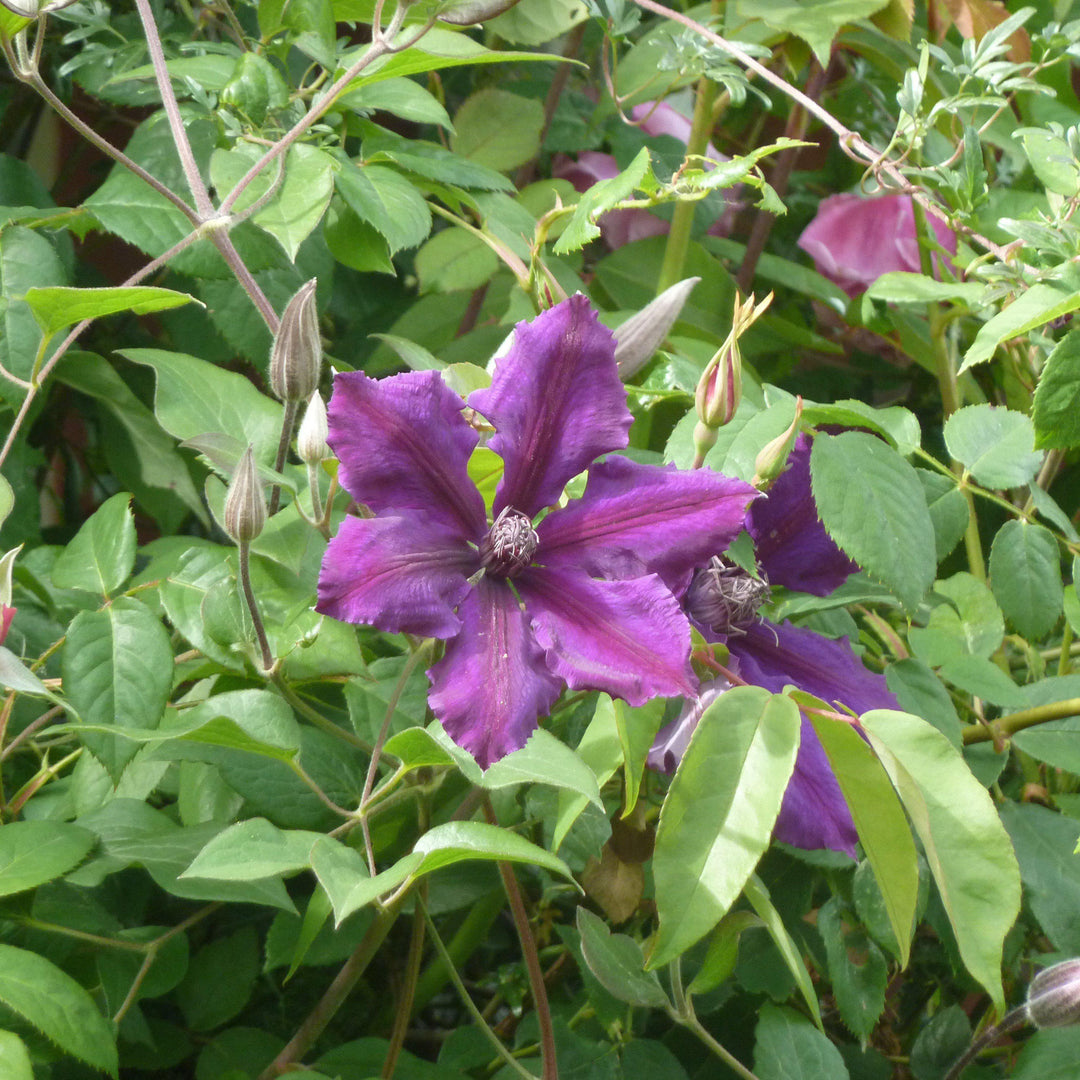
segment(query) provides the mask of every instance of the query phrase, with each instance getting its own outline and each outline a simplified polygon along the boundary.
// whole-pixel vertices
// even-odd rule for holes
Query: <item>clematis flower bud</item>
[[[224,506],[224,529],[237,544],[245,545],[260,534],[266,521],[267,509],[253,455],[250,443],[239,461],[228,489]]]
[[[1031,1023],[1038,1028],[1059,1027],[1080,1023],[1080,958],[1073,958],[1053,965],[1036,974],[1029,987],[1026,1005],[1027,1015]]]
[[[774,480],[783,472],[789,454],[797,439],[803,405],[801,395],[796,400],[795,414],[792,423],[786,431],[771,441],[760,451],[755,460],[755,475],[752,481],[753,486],[760,488]]]
[[[302,420],[297,437],[297,452],[302,461],[308,465],[315,465],[333,456],[328,444],[328,420],[326,407],[320,394],[317,390],[311,397]]]
[[[0,558],[0,645],[5,640],[12,621],[16,613],[16,609],[12,604],[13,592],[12,575],[15,559],[21,550],[22,544],[18,547],[7,552]]]
[[[313,278],[302,286],[292,298],[286,307],[273,343],[270,361],[270,382],[274,393],[282,402],[306,401],[317,388],[322,364],[322,349],[315,300],[316,279]]]
[[[624,381],[638,372],[651,358],[662,343],[679,315],[690,293],[701,278],[692,276],[671,286],[613,331],[616,342],[615,357],[620,377]]]

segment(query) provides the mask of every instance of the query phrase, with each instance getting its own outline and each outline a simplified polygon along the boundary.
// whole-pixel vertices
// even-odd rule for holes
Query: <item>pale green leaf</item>
[[[122,492],[107,499],[84,524],[58,557],[52,569],[52,580],[58,587],[81,589],[107,597],[124,583],[132,571],[135,559],[136,539],[134,523],[130,508],[131,493]]]

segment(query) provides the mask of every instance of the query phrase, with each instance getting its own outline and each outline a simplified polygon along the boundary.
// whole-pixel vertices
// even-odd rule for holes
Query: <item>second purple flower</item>
[[[472,393],[467,403],[495,427],[489,446],[505,462],[490,521],[481,496],[468,474],[468,461],[480,438],[463,414],[465,404],[435,372],[411,372],[376,381],[360,373],[338,374],[329,408],[329,442],[340,462],[339,478],[346,491],[374,512],[374,518],[347,517],[326,552],[320,575],[317,610],[345,621],[446,640],[444,657],[430,669],[430,706],[449,734],[484,766],[523,746],[540,716],[548,714],[563,688],[603,690],[636,706],[655,696],[693,693],[689,624],[676,597],[687,587],[693,569],[737,535],[755,488],[704,469],[691,473],[604,455],[627,446],[631,417],[614,361],[614,340],[583,296],[575,296],[515,329],[512,348],[499,361],[490,388]],[[554,510],[568,481],[588,467],[584,496]]]

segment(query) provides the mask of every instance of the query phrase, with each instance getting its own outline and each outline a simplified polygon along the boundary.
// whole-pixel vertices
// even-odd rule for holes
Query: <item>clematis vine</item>
[[[614,340],[584,296],[576,295],[515,330],[511,347],[497,362],[490,388],[474,392],[467,403],[496,429],[487,446],[504,460],[490,519],[467,467],[480,435],[466,420],[464,403],[435,372],[410,372],[375,381],[361,373],[338,373],[329,407],[329,445],[338,456],[341,486],[375,514],[371,518],[347,517],[326,551],[319,579],[317,610],[339,619],[446,641],[444,656],[429,669],[431,708],[449,734],[484,766],[523,746],[539,718],[550,711],[563,688],[598,689],[637,705],[655,696],[693,694],[689,621],[676,597],[687,588],[694,568],[737,535],[755,488],[719,474],[640,464],[620,455],[596,460],[627,445],[631,417],[614,359]],[[589,467],[583,496],[554,510],[568,481]]]
[[[827,197],[820,204],[816,215],[798,239],[797,244],[813,258],[816,270],[853,297],[861,294],[883,274],[893,271],[919,272],[921,264],[912,199],[909,195],[899,194],[865,198],[848,192]],[[936,217],[927,216],[938,243],[953,255],[957,249],[956,235]]]
[[[813,631],[787,623],[775,624],[761,620],[756,611],[767,598],[770,584],[821,596],[831,593],[859,568],[831,540],[819,519],[810,486],[810,438],[800,435],[789,458],[789,466],[771,486],[767,499],[752,503],[745,524],[753,539],[761,577],[755,577],[717,558],[696,573],[683,601],[693,621],[709,640],[724,642],[729,650],[731,671],[742,681],[779,693],[790,684],[825,701],[846,707],[858,715],[876,708],[900,708],[881,676],[867,669],[845,641],[829,639]],[[788,786],[774,832],[776,839],[806,849],[828,848],[854,855],[857,837],[851,815],[811,723],[804,717],[795,769]],[[671,773],[675,769],[705,708],[732,684],[722,679],[703,686],[698,696],[688,702],[681,715],[659,733],[647,759],[651,767]]]

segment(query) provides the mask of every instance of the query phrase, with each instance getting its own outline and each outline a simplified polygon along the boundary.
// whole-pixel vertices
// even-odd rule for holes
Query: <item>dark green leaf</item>
[[[1041,526],[1022,521],[1012,520],[1005,523],[994,538],[989,561],[992,588],[1004,614],[1022,635],[1032,641],[1039,641],[1053,629],[1062,613],[1063,588],[1058,544],[1051,533]]]
[[[606,990],[618,999],[633,1005],[651,1008],[663,1008],[670,1003],[655,972],[644,970],[644,957],[640,944],[628,935],[611,933],[602,919],[588,911],[584,906],[577,908],[577,927],[581,936],[582,954],[592,973]]]
[[[391,255],[402,249],[418,246],[427,237],[431,229],[431,212],[424,198],[411,182],[394,169],[372,164],[355,165],[351,162],[342,165],[335,178],[336,188],[342,198],[358,217],[373,227],[386,239]]]
[[[135,562],[136,534],[130,507],[131,494],[124,492],[111,497],[86,521],[55,562],[52,571],[53,582],[59,587],[83,589],[107,597],[124,583],[130,574]]]
[[[65,1052],[114,1077],[118,1076],[118,1060],[115,1037],[110,1025],[97,1009],[87,991],[68,975],[40,955],[0,943],[0,1002],[25,1019]]]
[[[172,685],[172,650],[169,638],[159,619],[140,601],[123,596],[99,612],[79,612],[69,628],[62,655],[63,684],[67,696],[84,721],[93,724],[111,724],[139,730],[153,730],[161,719]],[[115,781],[137,750],[137,744],[122,737],[86,731],[84,739],[91,751],[106,767]]]
[[[791,1009],[782,1009],[767,1003],[761,1010],[755,1032],[754,1073],[761,1080],[848,1080],[848,1073],[843,1060],[835,1046],[809,1021]]]
[[[863,1043],[868,1040],[884,1010],[888,968],[885,958],[876,944],[861,928],[847,924],[838,897],[834,896],[819,909],[816,924],[825,944],[829,973],[841,1018],[850,1031]]]

